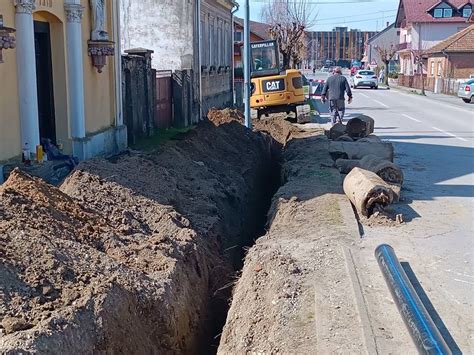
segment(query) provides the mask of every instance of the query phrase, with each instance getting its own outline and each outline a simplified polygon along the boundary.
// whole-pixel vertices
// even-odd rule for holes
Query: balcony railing
[[[412,45],[413,44],[409,43],[405,42],[406,43],[400,43],[398,46],[398,50],[402,50],[411,49]]]

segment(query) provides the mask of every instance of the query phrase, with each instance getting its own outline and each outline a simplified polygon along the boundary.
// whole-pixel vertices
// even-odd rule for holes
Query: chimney
[[[387,20],[386,25],[386,27],[389,27],[389,23],[390,24]]]

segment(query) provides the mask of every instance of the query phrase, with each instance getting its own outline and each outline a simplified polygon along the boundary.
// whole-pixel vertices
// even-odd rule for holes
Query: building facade
[[[160,0],[122,0],[120,10],[122,41],[123,50],[140,47],[153,50],[152,63],[153,68],[159,70],[184,71],[191,77],[192,96],[196,98],[197,107],[189,110],[193,115],[188,122],[198,122],[200,114],[206,115],[208,110],[213,107],[224,107],[232,103],[232,11],[236,5],[235,1],[227,0],[178,0],[173,2]]]
[[[311,66],[320,67],[327,59],[336,62],[341,61],[362,60],[365,49],[365,43],[372,37],[378,33],[374,31],[363,31],[355,29],[349,29],[346,27],[337,27],[330,31],[323,31],[307,32],[308,48],[308,60]]]
[[[416,73],[420,73],[427,74],[426,66],[420,65],[420,61],[429,49],[454,34],[462,30],[468,26],[468,20],[472,13],[474,6],[474,0],[451,0],[447,1],[433,0],[425,0],[421,2],[418,0],[400,0],[395,26],[399,29],[399,41],[400,73],[407,75],[412,75]]]
[[[383,30],[368,40],[366,50],[366,54],[368,66],[370,69],[374,69],[377,67],[381,68],[384,64],[377,48],[381,48],[382,50],[391,51],[393,47],[394,53],[398,47],[399,41],[399,36],[398,31],[395,27],[395,24],[389,25]],[[398,63],[398,55],[396,52],[389,64],[389,72],[395,71]]]
[[[428,77],[432,77],[444,79],[468,79],[474,76],[474,23],[467,28],[461,31],[432,47],[427,53],[428,58],[427,65]]]
[[[32,152],[44,138],[64,147],[65,153],[72,154],[81,159],[86,159],[96,155],[111,154],[126,148],[126,129],[122,123],[119,49],[116,43],[119,35],[117,24],[118,14],[115,0],[4,0],[0,2],[0,15],[3,19],[0,29],[0,33],[9,32],[9,37],[15,38],[14,44],[0,50],[0,109],[0,162],[20,156],[26,143]]]
[[[244,34],[244,20],[235,16],[234,21],[234,40],[233,49],[234,47],[233,55],[234,65],[236,77],[243,78],[243,72],[242,70],[243,66],[242,57],[243,53],[242,50]],[[250,41],[255,42],[267,40],[271,39],[269,32],[270,26],[264,23],[254,21],[250,21]]]

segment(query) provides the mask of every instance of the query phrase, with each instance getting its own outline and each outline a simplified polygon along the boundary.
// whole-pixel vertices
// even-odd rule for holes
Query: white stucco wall
[[[452,35],[467,27],[467,23],[421,23],[419,24],[413,24],[413,27],[411,31],[412,41],[412,49],[418,49],[425,50],[430,48],[435,45]]]
[[[121,20],[122,46],[123,50],[140,47],[153,50],[152,67],[158,70],[174,70],[191,69],[193,65],[194,16],[194,0],[121,0],[120,13]]]
[[[389,48],[392,46],[397,46],[399,43],[399,37],[397,34],[397,30],[395,27],[391,27],[384,32],[375,37],[373,40],[369,40],[369,63],[375,59],[378,65],[381,65],[382,63],[380,56],[375,48],[378,46],[382,48]]]

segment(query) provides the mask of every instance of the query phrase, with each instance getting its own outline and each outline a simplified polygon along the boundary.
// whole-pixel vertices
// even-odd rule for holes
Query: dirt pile
[[[218,323],[226,306],[233,263],[237,264],[242,255],[241,246],[248,244],[261,226],[266,208],[261,201],[268,201],[279,174],[275,174],[273,142],[268,136],[247,130],[224,113],[218,127],[209,123],[201,124],[179,141],[171,142],[157,151],[147,154],[135,153],[109,160],[96,160],[83,163],[58,189],[18,172],[13,173],[6,184],[0,188],[0,319],[0,352],[31,351],[65,353],[95,352],[124,353],[184,353],[201,349],[215,333],[208,323]]]
[[[283,146],[292,139],[306,137],[324,132],[323,128],[303,129],[298,127],[286,120],[287,115],[283,113],[279,114],[274,114],[268,118],[256,119],[257,118],[252,119],[252,126],[255,131],[265,133],[271,136],[272,138]],[[233,109],[218,110],[213,109],[208,112],[208,119],[217,126],[223,123],[236,122],[244,123],[244,117],[241,111]]]

